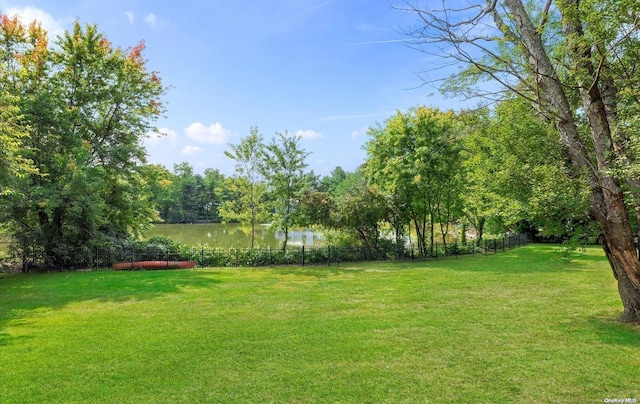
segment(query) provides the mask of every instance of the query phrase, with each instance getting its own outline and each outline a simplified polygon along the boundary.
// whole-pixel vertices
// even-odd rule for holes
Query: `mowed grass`
[[[480,256],[415,263],[380,262],[334,267],[223,269],[217,268],[179,271],[93,272],[0,276],[0,403],[88,402],[93,403],[258,402],[489,402],[601,402],[608,398],[640,398],[640,328],[615,321],[622,310],[612,274],[600,249],[593,247],[569,265],[559,260],[551,246],[532,245],[492,256]]]

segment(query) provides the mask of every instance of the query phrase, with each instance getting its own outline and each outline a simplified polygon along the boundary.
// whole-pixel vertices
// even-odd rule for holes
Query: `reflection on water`
[[[212,223],[210,224],[157,224],[145,234],[145,238],[158,237],[167,237],[181,244],[198,245],[224,248],[241,247],[251,247],[251,229],[238,224],[228,224]],[[284,240],[284,232],[272,229],[267,225],[261,225],[255,227],[255,247],[268,248],[268,247],[279,248]],[[288,246],[322,246],[323,239],[322,234],[314,231],[297,229],[289,231],[289,237]]]
[[[216,223],[212,224],[157,224],[144,235],[146,239],[153,237],[167,237],[181,244],[209,246],[207,247],[231,248],[235,247],[246,248],[251,246],[250,228],[235,224],[223,224]],[[284,240],[284,232],[280,230],[273,231],[268,225],[256,226],[255,235],[255,248],[279,248]],[[301,229],[289,230],[288,246],[322,246],[324,242],[322,233]],[[0,238],[0,254],[8,253],[8,243]]]
[[[322,244],[323,238],[321,233],[315,232],[311,230],[289,230],[288,236],[288,245],[293,246],[312,246]],[[279,241],[280,245],[284,242],[285,238],[284,231],[280,230],[275,230],[275,238]]]

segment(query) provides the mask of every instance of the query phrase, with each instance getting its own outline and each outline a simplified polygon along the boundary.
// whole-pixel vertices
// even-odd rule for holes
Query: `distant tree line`
[[[421,256],[433,255],[435,242],[447,244],[456,236],[464,240],[468,232],[481,241],[485,233],[528,232],[535,236],[569,239],[576,234],[582,237],[593,234],[586,214],[588,203],[584,188],[573,180],[557,161],[562,157],[553,126],[536,115],[530,105],[514,97],[500,103],[496,108],[457,113],[424,107],[417,107],[394,115],[370,128],[366,145],[367,158],[355,172],[347,172],[338,166],[328,175],[322,177],[307,169],[306,159],[310,153],[300,146],[300,139],[287,133],[277,135],[267,144],[256,126],[237,144],[230,145],[226,155],[236,163],[234,175],[226,176],[213,169],[204,170],[204,175],[196,174],[188,163],[176,164],[172,172],[161,166],[148,166],[153,201],[162,220],[168,222],[218,221],[244,223],[253,231],[257,224],[269,222],[284,232],[283,250],[287,247],[288,229],[295,227],[321,227],[332,244],[365,246],[373,250],[387,249],[394,244],[399,252],[407,245],[414,245]]]
[[[566,236],[588,232],[587,199],[583,185],[575,181],[565,167],[553,124],[539,116],[531,105],[513,96],[504,100],[494,108],[458,113],[420,106],[397,113],[369,128],[365,160],[355,172],[345,172],[340,166],[322,178],[309,169],[307,159],[310,153],[301,146],[301,139],[284,131],[267,142],[256,127],[224,153],[236,163],[234,173],[227,177],[212,167],[199,174],[186,161],[171,168],[146,163],[142,140],[154,129],[152,124],[163,112],[161,99],[165,91],[157,74],[146,70],[142,44],[127,50],[113,47],[95,26],[79,25],[59,38],[56,48],[48,47],[45,32],[36,24],[24,27],[17,20],[4,17],[0,33],[2,139],[0,161],[0,223],[12,239],[14,253],[57,266],[104,245],[124,244],[137,240],[152,223],[241,222],[253,230],[258,223],[271,223],[285,234],[283,249],[287,248],[289,228],[298,227],[320,227],[332,244],[364,246],[374,251],[395,246],[400,253],[405,245],[414,245],[422,256],[433,254],[435,241],[450,242],[453,237],[465,237],[470,230],[480,240],[486,233],[527,230],[545,235]]]

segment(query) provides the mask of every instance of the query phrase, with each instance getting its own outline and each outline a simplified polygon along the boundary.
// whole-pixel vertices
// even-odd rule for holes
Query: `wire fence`
[[[80,258],[54,264],[45,264],[40,260],[32,258],[24,259],[19,264],[23,272],[32,272],[76,270],[123,269],[154,269],[194,267],[229,267],[294,266],[324,265],[329,266],[352,262],[391,260],[434,260],[465,255],[481,255],[494,254],[515,248],[530,243],[529,238],[523,234],[510,234],[500,238],[473,240],[462,243],[435,243],[427,256],[418,254],[417,250],[411,247],[399,248],[391,246],[375,248],[361,247],[339,247],[335,246],[315,247],[289,247],[286,251],[275,248],[219,248],[178,245],[165,246],[149,244],[142,244],[96,249]]]

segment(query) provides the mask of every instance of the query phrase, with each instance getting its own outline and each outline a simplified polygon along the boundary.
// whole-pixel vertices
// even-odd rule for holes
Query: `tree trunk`
[[[562,21],[569,51],[575,65],[580,96],[591,134],[593,155],[589,154],[579,135],[578,128],[563,84],[559,78],[542,41],[540,34],[532,22],[521,0],[505,0],[505,4],[512,14],[521,35],[522,42],[529,52],[531,63],[535,69],[537,82],[540,88],[540,105],[556,117],[556,121],[561,140],[576,170],[587,177],[591,195],[591,216],[599,225],[604,237],[603,247],[618,281],[618,289],[625,310],[620,320],[630,322],[640,322],[640,261],[636,252],[634,238],[629,219],[629,214],[620,184],[611,174],[615,153],[607,112],[599,86],[600,72],[592,65],[590,46],[585,46],[585,39],[580,17],[578,0],[567,0],[561,9]]]
[[[477,238],[480,242],[483,238],[483,236],[484,226],[486,221],[486,217],[481,217],[480,219],[479,217],[477,228],[476,226],[477,234]]]
[[[617,128],[617,133],[612,135],[613,141],[613,147],[616,153],[627,158],[629,164],[637,165],[639,163],[629,148],[633,143],[628,133],[619,125],[618,118],[618,110],[617,103],[619,90],[614,81],[610,77],[602,80],[603,83],[601,93],[604,107],[610,128]],[[629,190],[631,197],[631,203],[627,205],[630,206],[635,215],[635,221],[637,232],[635,236],[640,241],[640,180],[634,176],[626,178],[626,184]],[[636,250],[639,249],[636,242]],[[638,254],[640,259],[640,250]]]
[[[623,265],[614,254],[610,246],[605,237],[600,237],[603,248],[611,266],[614,276],[617,280],[619,294],[622,301],[624,310],[619,320],[623,322],[640,322],[640,294],[631,281],[624,269]]]
[[[255,234],[255,221],[252,217],[251,224],[251,246],[252,250],[254,248]]]
[[[286,253],[288,241],[289,235],[289,229],[290,228],[286,227],[284,229],[284,240],[282,246],[282,251]]]

